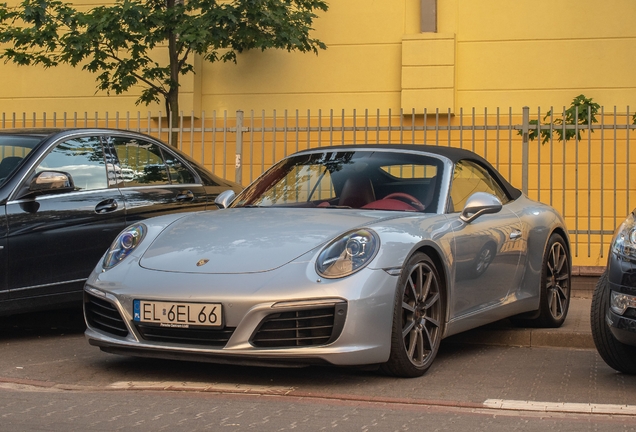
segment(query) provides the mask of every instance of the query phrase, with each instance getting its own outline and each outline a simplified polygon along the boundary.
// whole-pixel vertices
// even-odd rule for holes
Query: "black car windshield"
[[[26,155],[30,153],[35,146],[42,141],[43,137],[16,135],[0,135],[0,185],[17,169]]]
[[[333,151],[292,156],[276,164],[243,191],[230,207],[267,207],[271,206],[288,207],[354,208],[359,209],[399,211],[420,211],[436,213],[438,209],[439,190],[443,167],[442,161],[435,157],[418,154],[387,151]]]

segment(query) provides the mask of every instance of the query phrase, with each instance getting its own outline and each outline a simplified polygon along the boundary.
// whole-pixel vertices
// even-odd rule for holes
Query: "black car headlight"
[[[338,278],[347,276],[356,272],[365,267],[375,256],[379,247],[379,239],[377,235],[374,231],[367,229],[359,229],[342,235],[331,242],[322,250],[318,257],[316,264],[317,273],[326,278]]]
[[[144,237],[147,230],[146,226],[142,223],[138,223],[130,226],[120,233],[110,247],[105,256],[102,265],[105,270],[112,268],[124,259],[140,244]]]
[[[632,212],[617,230],[611,248],[612,251],[620,257],[629,261],[636,260],[636,220]]]
[[[628,308],[636,308],[636,296],[634,296],[618,292],[611,291],[610,302],[610,309],[614,312],[619,315],[623,315]]]

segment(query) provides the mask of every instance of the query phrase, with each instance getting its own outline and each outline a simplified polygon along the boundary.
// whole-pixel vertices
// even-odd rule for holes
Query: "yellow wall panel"
[[[590,83],[599,83],[598,87],[608,86],[610,82],[615,86],[628,87],[632,81],[631,71],[636,67],[636,56],[625,55],[632,49],[636,38],[607,40],[556,40],[457,42],[457,61],[461,66],[458,70],[458,88],[463,89],[544,89],[548,88],[563,89],[585,89],[590,87]],[[545,53],[553,53],[554,61],[543,61],[553,56]]]
[[[399,64],[401,45],[390,45],[353,47],[349,46],[333,47],[316,56],[312,54],[289,53],[282,51],[271,53],[252,52],[241,56],[238,64],[214,64],[204,63],[202,69],[202,106],[204,110],[219,109],[260,109],[287,108],[296,109],[341,108],[352,109],[360,106],[347,102],[352,94],[354,100],[362,98],[368,101],[371,108],[386,106],[386,99],[382,97],[375,99],[373,95],[391,92],[399,92],[400,68],[390,66]],[[252,105],[249,101],[256,96],[267,101],[265,105]],[[226,102],[231,99],[247,101],[242,104],[230,105]],[[300,105],[285,105],[285,99],[299,101]],[[334,101],[323,106],[323,99],[330,99]],[[394,107],[400,104],[396,98]],[[339,106],[336,101],[343,103]]]
[[[426,33],[421,35],[415,36],[405,37],[402,43],[402,66],[441,65],[451,65],[455,64],[455,44],[454,35],[448,35],[430,34]]]
[[[264,107],[270,116],[272,110],[276,110],[280,113],[287,109],[290,113],[297,109],[301,112],[306,112],[308,108],[314,113],[321,109],[323,114],[333,110],[337,113],[341,112],[340,107],[346,107],[347,116],[352,115],[354,108],[359,113],[367,109],[373,110],[377,107],[384,106],[400,106],[400,91],[379,91],[363,93],[346,92],[338,93],[298,93],[278,95],[274,96],[269,94],[227,95],[202,95],[202,105],[206,113],[227,111],[232,115],[239,109],[249,112],[255,107]],[[398,107],[394,112],[400,112]],[[258,108],[255,112],[261,112]],[[287,107],[295,107],[290,109]]]
[[[412,67],[404,67],[402,70],[402,89],[433,88],[454,88],[454,66],[414,66]]]
[[[403,90],[401,97],[401,105],[406,112],[408,112],[412,109],[414,109],[418,112],[423,112],[425,108],[431,110],[436,108],[443,112],[449,110],[454,111],[454,94],[453,89],[441,89],[429,88],[431,89],[407,90]]]
[[[415,31],[415,26],[419,26],[419,15],[406,16],[406,10],[412,11],[414,3],[420,3],[416,0],[340,0],[338,1],[328,1],[329,9],[326,13],[322,12],[318,13],[319,18],[313,22],[315,30],[314,36],[322,40],[329,46],[344,45],[359,45],[393,43],[399,43],[405,31],[405,24]]]
[[[583,38],[636,37],[636,29],[631,22],[636,15],[636,2],[629,0],[606,0],[602,2],[595,0],[543,0],[521,1],[497,0],[457,0],[457,9],[440,9],[445,15],[440,17],[440,21],[451,21],[456,20],[458,28],[458,40],[498,40]]]

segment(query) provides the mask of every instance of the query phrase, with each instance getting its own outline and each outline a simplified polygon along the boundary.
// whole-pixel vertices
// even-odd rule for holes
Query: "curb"
[[[476,345],[506,346],[527,347],[547,347],[573,349],[595,349],[591,333],[583,332],[567,332],[556,329],[535,329],[511,328],[509,329],[477,329],[451,336],[444,340],[444,343],[471,344]]]
[[[521,328],[514,325],[510,320],[506,319],[481,327],[445,338],[443,342],[464,344],[527,347],[548,347],[572,349],[596,349],[591,333],[590,314],[592,291],[588,289],[574,289],[569,312],[564,325],[559,328]],[[588,283],[596,284],[596,278],[579,278],[588,279]],[[579,288],[583,288],[579,282]]]

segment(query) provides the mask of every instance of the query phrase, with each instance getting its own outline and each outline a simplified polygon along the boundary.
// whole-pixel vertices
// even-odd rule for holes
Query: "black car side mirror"
[[[29,185],[29,189],[28,190],[29,194],[39,195],[53,193],[61,193],[70,192],[75,190],[74,182],[70,174],[62,171],[42,171],[34,176]]]
[[[490,214],[499,212],[502,208],[502,203],[497,197],[491,194],[483,192],[477,192],[469,197],[460,216],[461,220],[467,223],[471,222],[483,214]]]

